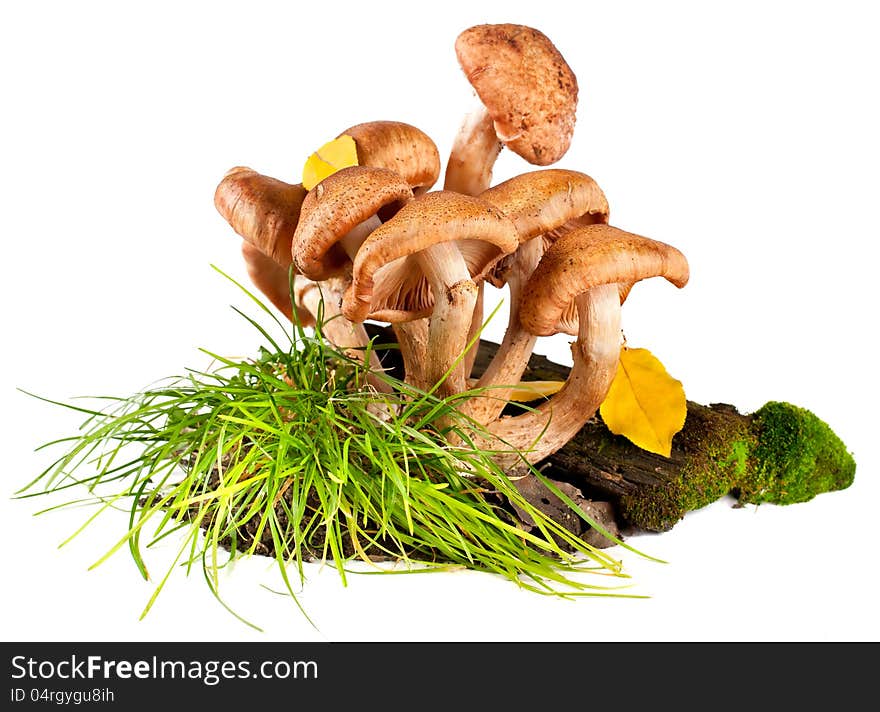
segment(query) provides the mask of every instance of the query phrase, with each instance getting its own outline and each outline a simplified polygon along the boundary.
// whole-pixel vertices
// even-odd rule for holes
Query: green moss
[[[740,501],[747,503],[771,502],[777,504],[787,504],[806,501],[823,492],[844,489],[854,481],[855,461],[844,445],[827,424],[809,411],[787,403],[769,402],[754,414],[751,428],[757,443],[752,453],[748,470],[737,488]]]
[[[620,497],[620,511],[623,518],[636,527],[652,531],[666,531],[676,524],[686,512],[701,508],[732,492],[743,503],[763,503],[786,504],[810,500],[819,493],[847,488],[854,480],[855,462],[842,442],[825,423],[809,411],[786,403],[769,402],[750,417],[732,416],[700,406],[689,405],[687,426],[676,437],[675,450],[681,454],[679,476],[663,486],[642,489],[637,493]]]
[[[687,454],[681,468],[681,475],[666,485],[641,491],[636,495],[624,495],[620,501],[621,515],[634,526],[651,531],[665,531],[671,528],[689,511],[701,508],[728,494],[737,484],[747,468],[748,456],[754,445],[746,420],[740,416],[728,418],[716,412],[709,417],[709,408],[691,407],[688,413],[689,423],[677,437],[676,448]]]

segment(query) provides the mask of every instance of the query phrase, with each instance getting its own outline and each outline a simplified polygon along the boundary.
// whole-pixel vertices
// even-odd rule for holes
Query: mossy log
[[[806,501],[821,493],[846,488],[852,483],[855,471],[855,460],[829,426],[808,410],[787,403],[769,402],[753,414],[740,414],[732,404],[712,404],[707,406],[688,401],[684,428],[674,436],[670,458],[642,450],[623,437],[612,434],[597,415],[566,445],[537,466],[550,479],[576,486],[588,500],[612,500],[623,525],[651,531],[667,531],[689,511],[703,507],[730,493],[741,503],[763,503],[788,504]],[[523,380],[565,380],[570,368],[533,354]],[[482,340],[473,373],[479,376],[497,350],[498,344]],[[397,366],[392,355],[388,365]]]

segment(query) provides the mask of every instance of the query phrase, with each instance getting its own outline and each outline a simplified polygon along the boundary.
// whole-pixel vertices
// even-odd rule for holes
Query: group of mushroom
[[[620,308],[635,282],[660,275],[681,288],[689,278],[685,257],[671,246],[609,226],[609,205],[593,178],[573,170],[542,168],[491,186],[493,164],[504,146],[536,166],[551,166],[567,152],[573,132],[578,89],[575,75],[551,41],[540,31],[521,25],[478,25],[462,32],[454,44],[459,63],[479,98],[479,107],[466,117],[449,156],[442,190],[431,190],[442,170],[438,150],[428,135],[412,125],[380,120],[352,126],[339,134],[354,139],[358,165],[340,169],[309,190],[238,166],[230,170],[216,189],[215,206],[243,240],[242,251],[251,280],[281,312],[309,327],[320,317],[322,336],[357,359],[370,352],[370,371],[380,373],[381,363],[367,347],[366,320],[391,324],[405,364],[405,380],[411,386],[451,397],[474,390],[477,395],[455,399],[460,410],[510,449],[535,464],[560,448],[593,416],[606,395],[617,370],[621,344]],[[520,381],[538,337],[556,333],[573,334],[573,368],[562,389],[533,408],[514,416],[501,415],[512,388]],[[470,378],[483,321],[483,291],[486,283],[509,290],[509,325],[498,352],[478,380]],[[389,380],[374,376],[370,387],[387,392]]]

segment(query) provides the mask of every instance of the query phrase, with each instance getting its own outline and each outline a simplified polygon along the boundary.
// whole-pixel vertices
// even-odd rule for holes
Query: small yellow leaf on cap
[[[670,457],[672,438],[683,427],[687,411],[686,397],[681,382],[670,376],[661,362],[648,350],[622,347],[617,373],[607,395],[600,408],[600,413],[606,425],[612,433],[624,436],[643,450]]]
[[[339,170],[344,168],[358,165],[357,147],[353,138],[347,135],[343,135],[326,143],[308,158],[303,169],[302,184],[306,190],[312,190],[318,183]]]

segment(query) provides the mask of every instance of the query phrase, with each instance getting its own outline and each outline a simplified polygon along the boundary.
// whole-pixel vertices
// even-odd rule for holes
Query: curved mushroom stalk
[[[544,251],[541,239],[533,239],[521,245],[515,253],[504,258],[509,262],[506,280],[509,292],[509,311],[508,326],[498,350],[486,369],[476,383],[476,390],[486,389],[485,393],[471,398],[461,406],[462,412],[482,424],[487,424],[495,420],[500,414],[510,397],[513,385],[519,381],[533,352],[537,337],[531,334],[521,326],[519,317],[522,289],[543,256]]]
[[[527,332],[540,336],[556,333],[573,303],[576,309],[578,326],[577,341],[573,348],[574,367],[562,390],[532,411],[513,417],[503,417],[489,424],[489,432],[510,447],[524,451],[529,462],[536,463],[559,449],[592,417],[604,398],[615,374],[619,357],[621,288],[647,278],[661,276],[681,288],[687,283],[689,274],[687,261],[679,251],[668,245],[603,224],[595,224],[578,228],[562,236],[548,249],[525,286],[520,313],[520,323]],[[512,465],[517,453],[498,457],[506,465]]]
[[[509,447],[522,452],[530,463],[536,463],[555,452],[571,439],[595,413],[607,394],[617,370],[621,341],[620,321],[621,315],[619,292],[616,284],[595,286],[575,298],[579,319],[579,332],[577,341],[572,345],[573,367],[565,384],[559,392],[533,410],[517,416],[500,419],[489,425],[489,432]],[[509,467],[518,463],[520,455],[513,453],[500,456],[502,464]]]

